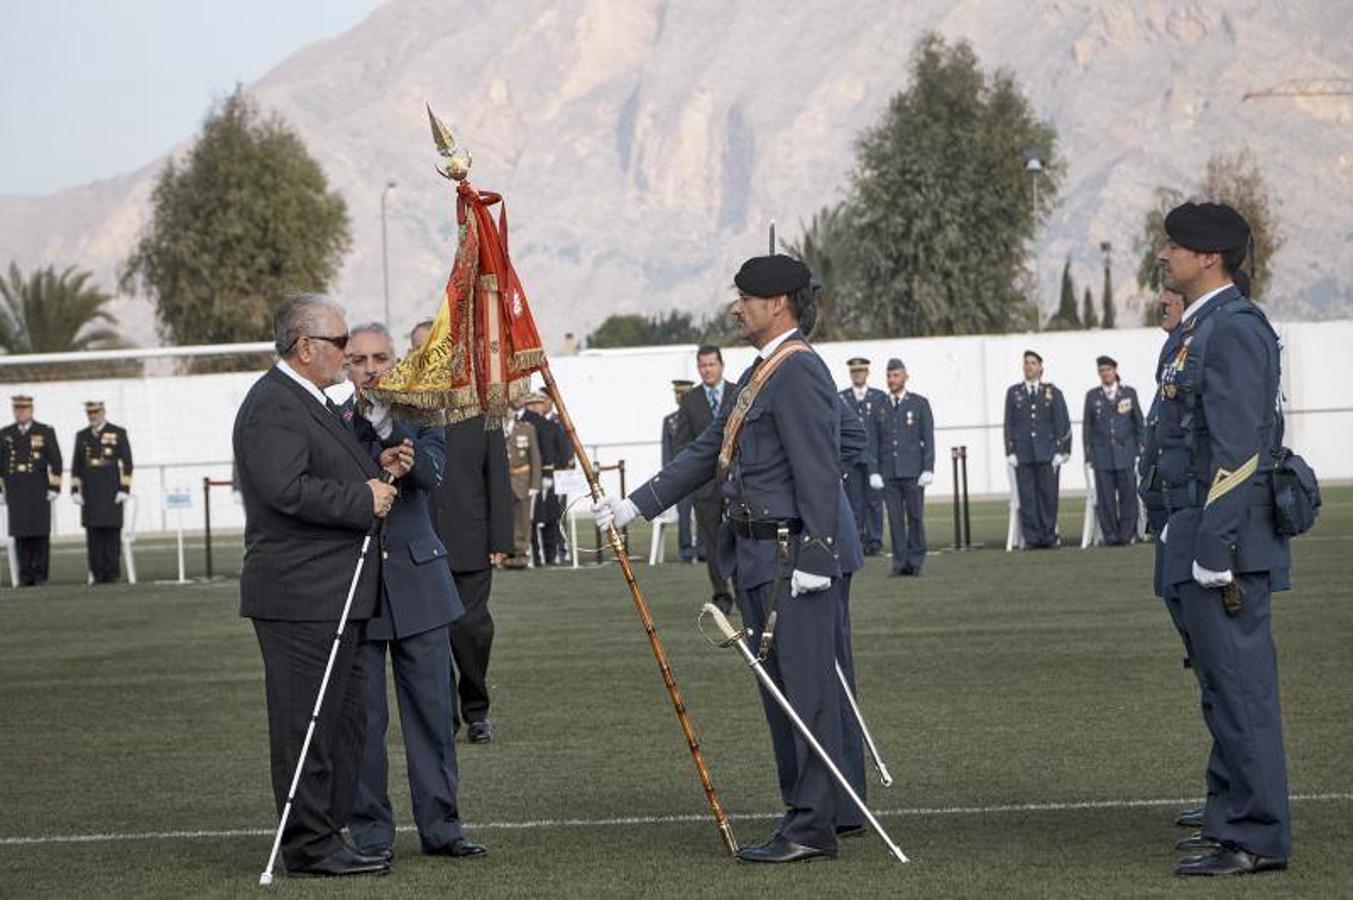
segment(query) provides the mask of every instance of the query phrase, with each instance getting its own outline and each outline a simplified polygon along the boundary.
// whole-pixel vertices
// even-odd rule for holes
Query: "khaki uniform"
[[[514,419],[510,428],[504,428],[510,481],[514,499],[514,545],[513,566],[525,566],[529,557],[533,494],[540,492],[542,475],[542,460],[539,443],[535,427],[527,421]]]

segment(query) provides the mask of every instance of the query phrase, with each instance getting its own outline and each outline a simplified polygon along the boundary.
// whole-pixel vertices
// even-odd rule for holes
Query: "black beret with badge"
[[[745,261],[734,277],[734,284],[744,294],[759,298],[770,298],[792,293],[809,286],[812,280],[811,270],[802,262],[784,254],[775,254],[768,256],[754,257]]]

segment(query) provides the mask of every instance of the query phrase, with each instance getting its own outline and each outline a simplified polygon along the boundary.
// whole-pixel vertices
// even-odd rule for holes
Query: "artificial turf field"
[[[415,834],[400,833],[394,873],[385,879],[258,881],[275,825],[269,789],[261,665],[251,627],[237,616],[237,584],[230,580],[182,586],[151,583],[174,572],[167,544],[141,541],[139,586],[84,587],[82,547],[58,545],[51,586],[0,594],[0,895],[9,896],[294,896],[537,895],[680,896],[956,896],[1353,895],[1348,856],[1353,789],[1346,761],[1352,739],[1353,487],[1328,489],[1321,521],[1294,545],[1296,588],[1274,603],[1296,844],[1289,872],[1218,882],[1173,879],[1174,812],[1199,795],[1206,744],[1192,675],[1180,667],[1180,643],[1150,586],[1150,546],[1005,554],[1000,548],[931,555],[921,579],[889,578],[887,559],[873,559],[854,582],[852,608],[861,703],[897,781],[888,791],[871,782],[869,800],[913,863],[895,864],[872,836],[844,842],[836,862],[782,867],[737,866],[724,855],[644,635],[616,567],[500,573],[493,602],[497,631],[491,675],[498,742],[460,748],[462,813],[491,855],[458,862],[420,856]],[[764,840],[779,806],[766,731],[751,675],[733,651],[710,648],[695,630],[695,610],[707,591],[702,566],[637,566],[718,787],[743,843]],[[973,507],[973,537],[991,548],[1003,547],[1004,507],[984,503]],[[409,822],[398,732],[391,731],[392,795],[400,823]],[[949,506],[929,509],[932,547],[951,537]],[[218,566],[238,571],[239,537],[217,544]],[[1079,534],[1080,501],[1064,497],[1062,532]]]

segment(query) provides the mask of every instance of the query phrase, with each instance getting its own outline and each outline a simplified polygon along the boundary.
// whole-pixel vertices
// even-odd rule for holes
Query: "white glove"
[[[1018,457],[1014,454],[1009,454],[1006,458],[1008,465],[1013,468],[1018,466]]]
[[[933,482],[934,478],[933,472],[925,471],[920,474],[918,481],[918,485],[924,487],[929,485]]]
[[[882,490],[884,487],[884,480],[880,474],[875,473],[869,476],[869,487],[874,490]]]
[[[542,486],[542,490],[547,491],[553,488],[553,479],[550,477],[542,477],[541,486]]]
[[[46,494],[46,498],[48,502],[55,500],[59,496],[59,492],[54,490],[48,490]]]
[[[1214,571],[1204,568],[1195,560],[1192,564],[1192,572],[1195,582],[1205,588],[1218,588],[1232,583],[1233,577],[1231,570]]]
[[[383,440],[389,438],[393,429],[393,422],[388,405],[381,400],[372,400],[370,408],[367,413],[367,418],[377,433]]]
[[[613,525],[618,529],[624,527],[638,517],[640,511],[631,499],[612,496],[605,496],[598,502],[592,503],[592,511],[598,527],[604,531],[608,529]]]
[[[791,596],[796,597],[800,595],[818,592],[827,589],[831,583],[831,577],[816,575],[795,569],[792,573],[791,582]]]
[[[1058,469],[1069,460],[1069,455],[1060,453],[1054,455],[1051,461],[1051,464],[1054,469]]]
[[[1167,522],[1161,531],[1159,535],[1159,539],[1162,544],[1167,542],[1167,537],[1168,533],[1169,523]]]
[[[129,495],[127,492],[118,492],[115,497],[115,503],[120,505],[124,503],[127,499]]]
[[[83,498],[83,494],[79,492],[72,492],[72,500],[76,506],[83,506],[84,501]]]

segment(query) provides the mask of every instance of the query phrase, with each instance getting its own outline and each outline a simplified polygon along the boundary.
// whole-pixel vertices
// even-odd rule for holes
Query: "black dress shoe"
[[[1196,829],[1201,829],[1203,825],[1204,815],[1204,807],[1200,807],[1195,809],[1183,811],[1178,814],[1175,819],[1175,824],[1180,827]]]
[[[1175,849],[1182,851],[1198,851],[1204,853],[1208,853],[1221,847],[1221,843],[1213,838],[1203,835],[1200,830],[1176,842]]]
[[[464,838],[457,838],[448,844],[432,848],[425,848],[424,853],[428,855],[445,856],[456,858],[465,858],[485,855],[488,851],[487,847]]]
[[[733,599],[730,595],[723,593],[713,595],[712,602],[723,614],[727,615],[731,613],[733,605]]]
[[[863,836],[866,830],[865,825],[852,825],[848,826],[837,826],[835,830],[838,838],[847,838]]]
[[[382,876],[390,873],[390,862],[359,854],[345,846],[329,856],[307,865],[299,867],[287,867],[288,877],[337,877],[363,875],[371,875]]]
[[[1215,876],[1253,874],[1268,871],[1281,871],[1287,868],[1288,862],[1287,858],[1269,858],[1256,855],[1237,847],[1228,847],[1222,846],[1211,854],[1183,861],[1176,866],[1174,874],[1178,876]]]
[[[768,842],[739,850],[737,857],[739,861],[761,863],[785,863],[831,859],[836,857],[836,850],[829,851],[795,843],[777,835]]]
[[[479,744],[488,743],[493,741],[495,736],[493,725],[489,720],[481,720],[483,721],[469,723],[467,731],[467,738],[470,743]]]

